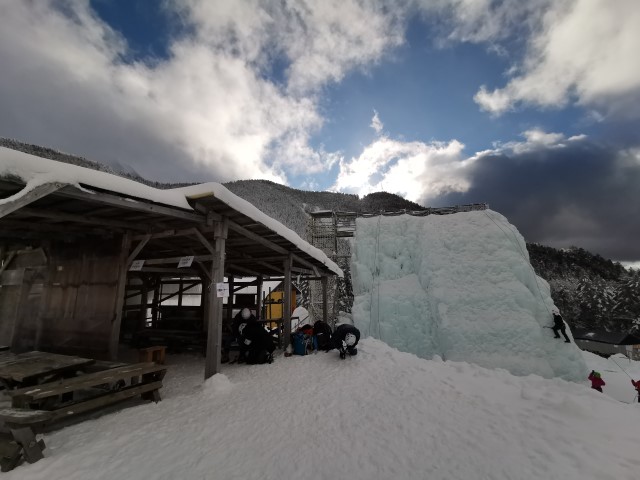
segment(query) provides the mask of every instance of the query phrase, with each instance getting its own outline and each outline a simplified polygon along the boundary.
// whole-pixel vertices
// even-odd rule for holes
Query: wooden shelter
[[[589,351],[604,356],[608,356],[619,353],[623,354],[634,360],[640,359],[640,338],[636,335],[624,332],[608,332],[604,330],[592,329],[574,329],[572,332],[576,345],[583,350]]]
[[[268,278],[275,275],[290,286],[292,275],[318,281],[326,286],[328,277],[342,274],[341,270],[319,250],[299,238],[296,234],[218,184],[195,185],[181,189],[159,190],[113,175],[0,148],[0,342],[17,352],[34,349],[116,358],[128,280],[136,277],[142,291],[150,284],[142,279],[166,277],[190,278],[202,285],[202,316],[206,337],[206,379],[219,371],[224,291],[234,292],[235,278],[242,277]],[[291,297],[284,293],[285,316],[290,315]],[[284,339],[289,339],[290,322],[284,321]]]

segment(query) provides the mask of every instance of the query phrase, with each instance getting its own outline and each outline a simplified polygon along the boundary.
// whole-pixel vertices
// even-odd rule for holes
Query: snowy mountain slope
[[[468,363],[428,361],[390,347],[370,337],[360,343],[358,356],[340,360],[336,351],[286,358],[279,355],[271,365],[223,365],[223,371],[203,383],[203,358],[168,355],[169,368],[160,403],[136,406],[45,435],[45,459],[31,465],[25,464],[2,476],[9,480],[189,479],[332,480],[346,478],[353,480],[445,480],[636,479],[640,413],[636,405],[624,405],[581,384],[536,376],[516,377],[503,370],[489,370]]]
[[[543,327],[552,324],[551,311],[553,304],[547,283],[535,275],[530,263],[524,240],[514,227],[500,214],[487,210],[450,215],[418,217],[406,215],[391,217],[359,218],[353,243],[352,266],[354,295],[353,320],[363,332],[399,349],[426,358],[438,355],[447,360],[467,361],[491,368],[504,368],[517,375],[537,374],[548,378],[557,376],[569,380],[583,380],[588,372],[576,345],[554,339],[552,331]]]

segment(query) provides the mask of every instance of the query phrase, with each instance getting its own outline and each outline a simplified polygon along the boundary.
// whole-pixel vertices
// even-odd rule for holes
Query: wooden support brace
[[[43,442],[38,442],[31,427],[22,427],[18,428],[11,428],[10,430],[13,437],[23,450],[23,455],[26,461],[30,463],[34,463],[40,459],[44,458],[43,451],[45,447]]]

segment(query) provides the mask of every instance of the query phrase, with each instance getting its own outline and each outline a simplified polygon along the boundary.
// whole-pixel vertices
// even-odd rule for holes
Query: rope
[[[380,277],[378,256],[379,254],[380,225],[382,216],[380,215],[378,218],[377,230],[376,241],[376,265],[377,287],[377,315],[378,337],[382,341],[381,335],[380,326]]]
[[[380,229],[381,215],[378,215],[378,220],[376,230],[376,240],[375,253],[374,270],[372,276],[372,286],[371,290],[370,311],[369,336],[373,335],[372,334],[373,314],[372,316],[373,309],[374,291],[377,287],[377,301],[376,305],[377,311],[378,338],[381,339],[380,332],[380,318],[379,307],[380,303],[379,280],[379,266],[378,262],[379,244]]]
[[[632,381],[634,379],[617,363],[613,358],[609,357],[609,361],[610,360],[620,368]]]

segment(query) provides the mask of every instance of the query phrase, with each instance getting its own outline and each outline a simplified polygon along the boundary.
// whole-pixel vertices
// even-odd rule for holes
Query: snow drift
[[[111,480],[115,479],[194,480],[341,480],[456,480],[637,479],[640,409],[635,405],[625,405],[582,384],[534,376],[516,377],[503,370],[491,370],[463,362],[427,361],[389,347],[379,340],[368,338],[361,341],[358,356],[340,360],[336,351],[287,358],[279,355],[272,365],[223,364],[223,371],[202,383],[204,367],[201,356],[167,355],[168,371],[161,393],[164,401],[131,407],[46,434],[45,459],[2,474],[2,480]],[[627,378],[627,390],[634,392]]]
[[[568,344],[553,338],[551,314],[553,305],[548,284],[533,272],[523,236],[502,215],[490,210],[443,215],[358,218],[353,248],[352,271],[354,295],[353,319],[363,334],[373,336],[396,348],[423,358],[432,358],[435,354],[447,360],[472,362],[488,368],[504,368],[516,375],[536,374],[547,378],[556,377],[577,381],[584,380],[587,369],[579,350],[574,343]]]

